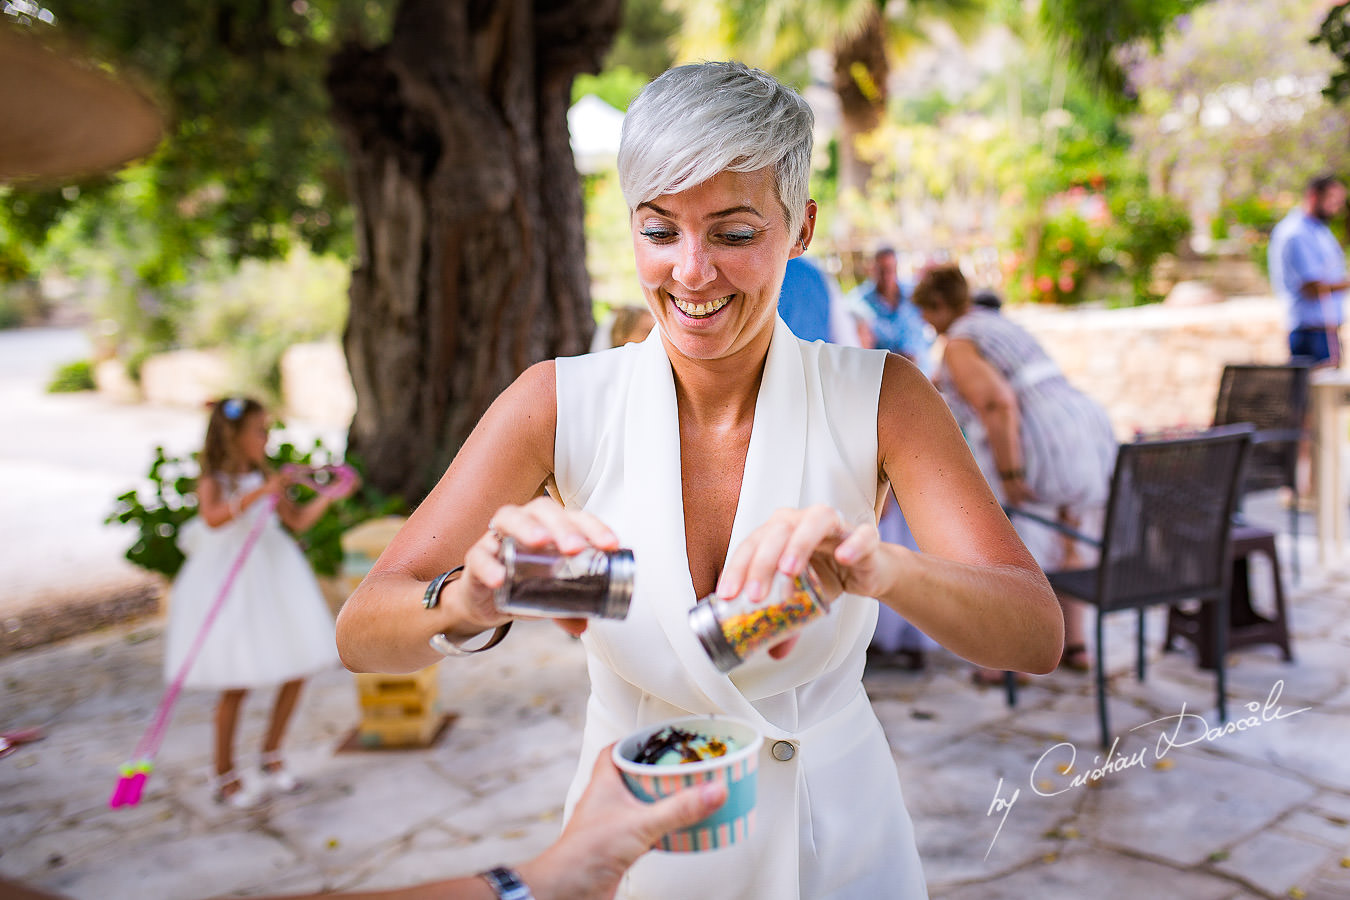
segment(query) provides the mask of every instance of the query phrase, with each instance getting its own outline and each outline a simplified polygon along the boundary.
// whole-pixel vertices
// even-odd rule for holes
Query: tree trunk
[[[370,484],[415,504],[432,487],[491,401],[534,361],[586,351],[593,328],[584,246],[582,197],[565,121],[574,76],[596,70],[618,27],[621,1],[552,2],[548,0],[402,0],[389,44],[372,50],[348,44],[334,56],[327,79],[335,120],[345,145],[357,223],[358,260],[352,276],[345,348],[358,402],[347,445],[366,465]]]
[[[835,89],[841,104],[842,127],[839,142],[839,189],[841,196],[851,189],[865,197],[872,168],[871,162],[859,157],[856,146],[857,139],[875,129],[882,122],[886,108],[889,71],[886,43],[886,33],[881,4],[869,12],[860,30],[854,35],[838,43],[835,48]]]

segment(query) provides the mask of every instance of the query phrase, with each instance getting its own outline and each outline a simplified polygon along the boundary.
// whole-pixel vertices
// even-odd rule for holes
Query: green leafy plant
[[[179,530],[186,521],[197,514],[195,489],[198,467],[195,454],[188,457],[171,457],[166,455],[162,446],[157,446],[148,474],[149,488],[145,495],[135,488],[116,497],[114,510],[104,522],[136,525],[137,537],[124,556],[134,564],[170,578],[177,574],[185,559],[175,540]]]
[[[48,393],[78,392],[96,390],[96,385],[93,374],[93,368],[90,360],[78,360],[60,366],[47,386]]]
[[[162,447],[156,447],[144,490],[134,489],[119,495],[105,523],[135,525],[138,536],[124,555],[134,564],[172,579],[186,560],[176,541],[180,528],[197,513],[196,485],[199,469],[196,454],[180,457],[166,455]],[[346,459],[362,476],[362,486],[351,495],[331,504],[315,525],[296,538],[317,576],[338,575],[343,561],[342,534],[366,519],[407,512],[402,498],[385,495],[367,485],[359,459]],[[319,467],[344,461],[318,439],[310,450],[300,451],[293,443],[283,443],[269,461],[274,467],[296,464]],[[301,484],[290,487],[290,498],[303,503],[316,496],[314,489]]]
[[[1116,261],[1128,275],[1137,303],[1146,303],[1158,299],[1150,289],[1153,266],[1162,255],[1173,252],[1191,230],[1191,220],[1183,205],[1172,197],[1148,195],[1145,190],[1119,192],[1111,198],[1112,227],[1107,241]]]

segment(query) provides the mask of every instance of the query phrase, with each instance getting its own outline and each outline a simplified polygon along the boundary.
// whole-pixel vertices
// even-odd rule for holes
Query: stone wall
[[[1130,439],[1137,429],[1150,430],[1179,425],[1206,426],[1212,419],[1220,374],[1225,363],[1282,363],[1288,360],[1287,335],[1283,305],[1271,297],[1240,297],[1209,305],[1180,307],[1163,305],[1114,310],[1090,310],[1019,306],[1007,308],[1005,313],[1033,332],[1073,384],[1105,405],[1120,439]]]

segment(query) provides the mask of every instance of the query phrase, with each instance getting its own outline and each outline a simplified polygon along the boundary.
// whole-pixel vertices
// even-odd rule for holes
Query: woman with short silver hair
[[[927,893],[894,761],[860,681],[879,599],[950,649],[980,665],[1045,673],[1057,663],[1063,622],[1049,586],[1000,510],[939,394],[911,363],[893,354],[797,340],[777,315],[776,304],[787,260],[804,253],[814,234],[816,206],[807,193],[813,116],[802,98],[764,73],[733,62],[671,69],[649,85],[628,111],[619,159],[642,294],[657,324],[646,342],[532,366],[495,401],[442,478],[344,608],[338,627],[343,658],[354,670],[411,670],[436,660],[427,640],[442,632],[457,642],[510,622],[492,603],[505,571],[496,558],[502,536],[572,552],[628,546],[635,553],[638,579],[625,621],[592,620],[583,635],[592,683],[580,758],[568,805],[580,794],[600,748],[642,726],[689,714],[725,714],[752,722],[764,735],[754,838],[708,854],[649,854],[630,871],[619,896],[653,898],[917,898]],[[810,564],[833,600],[830,614],[772,650],[722,675],[687,624],[695,600],[713,593],[761,598],[775,573],[800,574]],[[892,485],[921,551],[880,542],[876,515]],[[429,612],[423,594],[436,574],[463,564],[461,577],[447,581]]]

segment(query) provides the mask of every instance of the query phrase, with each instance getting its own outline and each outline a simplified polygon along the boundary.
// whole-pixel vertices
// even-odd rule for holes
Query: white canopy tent
[[[568,110],[568,123],[571,143],[578,171],[584,174],[591,174],[614,166],[617,156],[624,113],[593,94],[587,94],[580,99]]]

